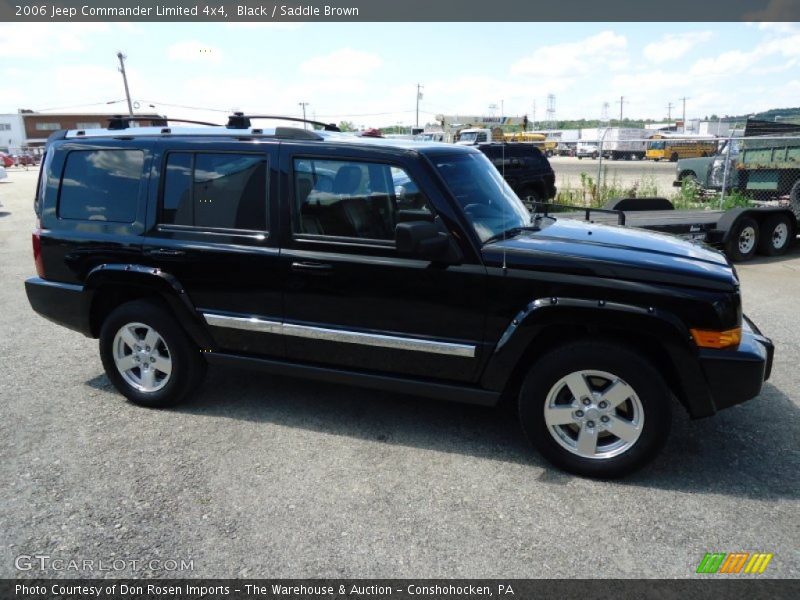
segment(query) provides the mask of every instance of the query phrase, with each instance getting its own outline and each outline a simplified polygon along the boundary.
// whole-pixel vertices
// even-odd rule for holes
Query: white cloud
[[[610,31],[604,31],[583,40],[540,47],[530,56],[519,60],[511,65],[511,74],[515,76],[550,77],[569,77],[586,74],[601,65],[614,69],[623,68],[627,63],[627,37]]]
[[[101,23],[7,23],[0,25],[0,45],[4,59],[24,58],[22,59],[41,58],[68,53],[77,53],[86,51],[89,47],[88,39],[94,34],[112,30],[108,24]]]
[[[342,48],[329,54],[315,57],[307,60],[300,65],[301,72],[318,77],[336,77],[342,74],[352,77],[367,75],[382,65],[382,59],[376,54],[359,51],[349,48]]]
[[[196,62],[201,61],[215,64],[219,64],[223,58],[221,50],[210,45],[193,40],[188,40],[175,43],[167,48],[167,55],[170,60]]]
[[[713,32],[709,31],[700,31],[698,32],[689,32],[678,34],[665,34],[660,40],[648,44],[644,49],[644,55],[647,60],[658,64],[668,62],[682,57],[699,44],[709,41],[713,36]]]

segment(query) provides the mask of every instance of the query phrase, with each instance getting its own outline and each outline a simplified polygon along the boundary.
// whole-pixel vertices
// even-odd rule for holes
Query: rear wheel
[[[758,248],[760,253],[769,256],[776,256],[785,253],[791,245],[794,229],[789,216],[785,214],[778,214],[770,217],[763,222],[760,229],[760,239]]]
[[[205,373],[205,363],[198,349],[176,323],[172,315],[154,301],[133,301],[120,306],[107,317],[101,328],[99,344],[101,360],[108,378],[121,393],[132,402],[146,407],[163,407],[173,405],[184,399],[202,380]]]
[[[751,259],[755,254],[758,247],[759,239],[759,230],[758,223],[750,217],[742,217],[735,225],[729,236],[729,238],[725,245],[726,254],[735,262],[743,262]]]
[[[662,378],[652,365],[640,355],[617,343],[580,341],[563,346],[542,358],[531,369],[525,380],[519,399],[519,410],[522,427],[530,441],[547,459],[560,468],[580,475],[609,478],[627,475],[650,461],[664,444],[671,425],[670,395]]]
[[[678,154],[674,152],[673,152],[670,157],[670,161],[673,162],[677,162],[678,158]]]

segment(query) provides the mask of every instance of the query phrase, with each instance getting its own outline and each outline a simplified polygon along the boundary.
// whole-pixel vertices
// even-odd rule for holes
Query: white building
[[[26,146],[26,137],[24,123],[21,113],[12,113],[10,114],[0,114],[0,151],[12,154],[19,153],[22,148]]]

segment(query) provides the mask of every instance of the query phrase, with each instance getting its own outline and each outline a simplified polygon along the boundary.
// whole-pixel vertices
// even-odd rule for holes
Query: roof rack
[[[201,121],[182,119],[163,117],[159,118],[155,117],[145,117],[115,115],[109,118],[108,130],[123,130],[129,128],[131,122],[149,121],[155,125],[156,121],[172,122],[185,123],[219,127],[219,124]]]
[[[326,131],[339,132],[340,130],[334,123],[325,123],[313,120],[302,118],[277,115],[246,115],[241,112],[235,112],[229,118],[226,127],[230,129],[243,129],[251,127],[251,119],[274,119],[305,123],[320,126]]]

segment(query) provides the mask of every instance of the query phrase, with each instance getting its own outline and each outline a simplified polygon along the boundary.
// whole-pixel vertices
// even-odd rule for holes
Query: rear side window
[[[141,181],[144,159],[144,153],[140,150],[95,150],[93,151],[72,151],[67,156],[61,184],[58,213],[62,219],[88,220],[124,223],[132,223],[136,217],[139,189]]]
[[[265,231],[267,227],[267,161],[264,155],[225,153],[170,153],[167,159],[164,181],[161,223],[210,229],[231,229]]]

